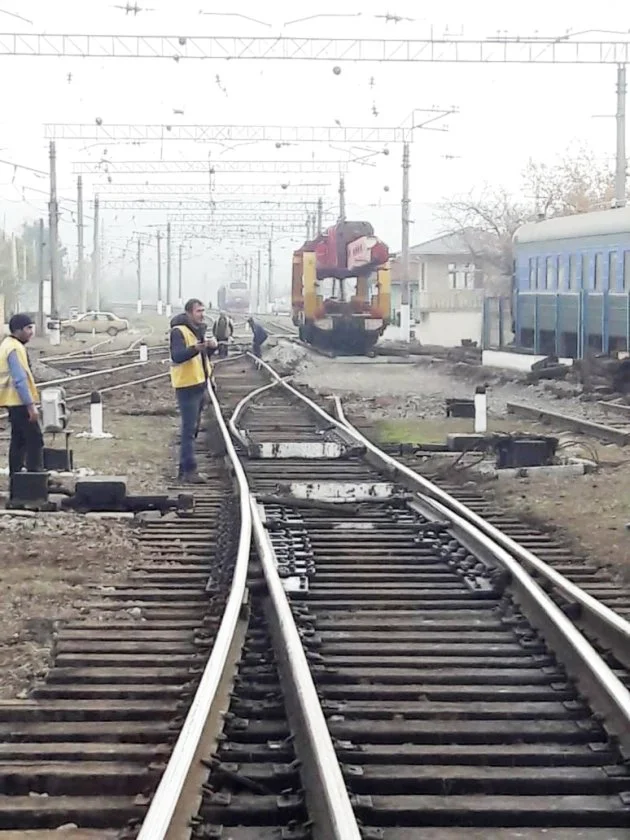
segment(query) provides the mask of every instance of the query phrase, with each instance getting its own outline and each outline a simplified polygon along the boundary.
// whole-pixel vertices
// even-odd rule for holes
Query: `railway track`
[[[564,579],[540,565],[537,579],[562,606],[564,613],[527,574],[527,564],[493,539],[444,491],[380,453],[374,446],[303,398],[267,368],[244,356],[215,365],[218,398],[211,393],[212,406],[225,417],[211,428],[209,465],[214,484],[200,491],[195,519],[152,523],[142,534],[147,555],[139,563],[134,584],[108,594],[103,602],[148,610],[138,638],[120,639],[121,624],[64,628],[55,655],[75,657],[54,667],[79,669],[43,686],[61,685],[64,712],[46,711],[46,692],[14,707],[12,735],[5,729],[5,756],[14,764],[23,760],[15,741],[31,745],[29,773],[0,800],[0,825],[25,829],[1,817],[29,818],[33,827],[57,828],[62,818],[81,827],[65,836],[78,840],[112,836],[156,840],[188,836],[236,840],[310,837],[314,840],[444,840],[487,837],[616,840],[629,837],[630,676],[623,662],[630,636],[624,617],[587,597],[568,599]],[[29,719],[56,713],[71,715],[63,725],[64,750],[55,753],[56,738],[22,732]],[[606,649],[604,661],[567,617],[577,602],[594,644]],[[64,762],[65,779],[79,777],[82,784],[63,787],[47,762]],[[93,776],[110,784],[99,804],[89,794]],[[106,716],[105,739],[86,723],[89,714]],[[86,742],[99,758],[101,777],[90,764]],[[127,722],[116,741],[112,715]],[[69,707],[80,698],[91,701],[89,708]],[[122,762],[109,776],[102,764]],[[225,457],[234,483],[220,466]],[[212,574],[208,603],[205,581]],[[173,752],[157,786],[168,752]],[[135,759],[124,752],[133,743]]]

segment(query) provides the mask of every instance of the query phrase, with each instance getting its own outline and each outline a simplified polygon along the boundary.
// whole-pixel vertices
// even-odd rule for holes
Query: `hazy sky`
[[[1,57],[3,85],[0,127],[0,159],[46,171],[47,149],[42,126],[46,122],[102,123],[300,125],[399,126],[414,109],[455,106],[459,112],[442,122],[449,132],[418,132],[412,150],[413,243],[436,233],[432,204],[487,181],[515,187],[527,157],[551,159],[576,139],[591,145],[602,159],[613,156],[615,144],[614,119],[593,119],[593,115],[615,113],[615,67],[599,66],[398,64],[342,64],[339,76],[332,73],[332,62],[77,60]],[[450,35],[472,38],[506,34],[558,36],[568,31],[607,30],[589,37],[625,41],[629,25],[620,0],[604,0],[585,11],[567,0],[513,4],[493,0],[425,2],[415,0],[288,2],[263,3],[233,0],[231,12],[257,19],[199,14],[217,7],[208,0],[137,0],[143,11],[134,17],[107,0],[0,0],[0,28],[3,32],[272,36],[403,38]],[[60,231],[73,256],[76,238],[70,213],[75,192],[72,161],[100,159],[106,147],[112,160],[178,159],[253,160],[339,160],[366,154],[361,149],[302,144],[277,149],[272,142],[234,147],[171,141],[135,146],[109,143],[57,141],[59,193],[66,198]],[[401,149],[390,145],[389,156],[374,155],[375,167],[354,165],[347,179],[347,215],[370,220],[393,249],[400,245]],[[46,212],[45,177],[0,164],[0,215],[9,230]],[[118,273],[120,251],[134,232],[165,221],[166,213],[106,211],[104,218],[112,271]],[[249,255],[259,247],[251,242],[219,246],[196,243],[186,271],[192,292],[201,272],[220,278],[233,251]],[[222,177],[224,183],[277,185],[290,179],[286,200],[299,200],[299,183],[329,183],[323,190],[328,207],[336,205],[336,175],[261,176],[233,174]],[[115,183],[161,182],[207,183],[207,176],[114,176]],[[276,248],[277,277],[289,277],[291,247],[301,240],[298,234]],[[86,198],[90,201],[99,178],[86,175]],[[411,19],[393,23],[377,16],[388,13]],[[315,7],[322,18],[291,23],[313,15]],[[32,25],[9,15],[8,11],[29,19]]]

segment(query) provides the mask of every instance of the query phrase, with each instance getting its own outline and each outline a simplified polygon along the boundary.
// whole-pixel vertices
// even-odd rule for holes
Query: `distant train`
[[[344,353],[369,354],[389,323],[391,287],[388,247],[374,235],[374,230],[368,222],[353,222],[341,221],[311,241],[307,242],[293,254],[292,293],[292,321],[298,328],[302,340],[319,347]]]
[[[224,310],[233,313],[243,314],[249,312],[250,302],[250,291],[247,283],[239,281],[232,281],[226,285],[223,285],[219,288],[217,301],[219,310]]]
[[[590,353],[605,353],[630,350],[630,208],[618,208],[563,217],[525,224],[516,231],[514,238],[513,316],[516,345],[532,348],[537,353],[582,358]]]

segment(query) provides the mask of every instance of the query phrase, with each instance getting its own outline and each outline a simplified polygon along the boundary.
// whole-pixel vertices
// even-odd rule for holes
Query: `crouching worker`
[[[253,319],[253,317],[249,317],[247,321],[252,331],[252,354],[258,358],[261,358],[261,350],[262,346],[268,337],[268,334],[264,327]]]
[[[171,382],[175,392],[181,419],[179,479],[185,483],[194,484],[203,484],[208,480],[198,472],[194,449],[194,442],[198,433],[200,418],[212,370],[209,358],[216,349],[216,341],[212,339],[205,340],[204,307],[202,302],[196,299],[190,299],[185,305],[185,312],[171,319],[170,345],[171,367]]]
[[[39,398],[25,345],[30,341],[34,332],[33,320],[27,314],[16,314],[10,320],[9,325],[10,335],[5,338],[0,345],[0,405],[8,409],[11,431],[9,454],[9,470],[11,475],[20,472],[25,465],[28,472],[43,472],[43,437],[39,422],[39,415],[36,403]]]

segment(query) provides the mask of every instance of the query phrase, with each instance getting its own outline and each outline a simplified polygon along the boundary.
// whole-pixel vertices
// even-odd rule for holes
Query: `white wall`
[[[460,346],[462,339],[468,339],[481,343],[483,312],[471,311],[454,312],[431,312],[424,315],[422,321],[415,325],[416,338],[423,344],[430,344],[448,347]]]

